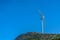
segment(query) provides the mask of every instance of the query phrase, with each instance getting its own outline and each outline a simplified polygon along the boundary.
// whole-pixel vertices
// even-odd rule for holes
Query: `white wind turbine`
[[[44,16],[39,10],[39,14],[41,18],[42,24],[42,32],[44,35],[44,23],[45,19],[44,21]]]

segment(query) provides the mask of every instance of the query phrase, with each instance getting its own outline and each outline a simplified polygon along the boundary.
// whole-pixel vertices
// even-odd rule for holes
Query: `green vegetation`
[[[29,33],[19,35],[15,40],[60,40],[60,34],[45,34],[33,32],[27,32]]]

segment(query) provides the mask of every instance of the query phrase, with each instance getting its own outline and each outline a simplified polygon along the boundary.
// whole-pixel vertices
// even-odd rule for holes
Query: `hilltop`
[[[60,34],[45,34],[34,32],[29,32],[25,34],[22,34],[15,38],[17,39],[14,40],[60,40]]]

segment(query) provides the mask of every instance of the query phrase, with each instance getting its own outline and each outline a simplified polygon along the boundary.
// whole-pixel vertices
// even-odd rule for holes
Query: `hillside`
[[[45,34],[33,32],[27,32],[29,33],[19,35],[15,40],[60,40],[60,34]]]

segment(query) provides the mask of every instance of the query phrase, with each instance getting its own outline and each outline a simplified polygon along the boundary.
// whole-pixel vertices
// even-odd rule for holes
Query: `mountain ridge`
[[[60,39],[60,34],[52,34],[44,33],[44,34],[36,32],[28,32],[24,34],[22,34],[15,38],[17,39],[14,40],[56,40]]]

